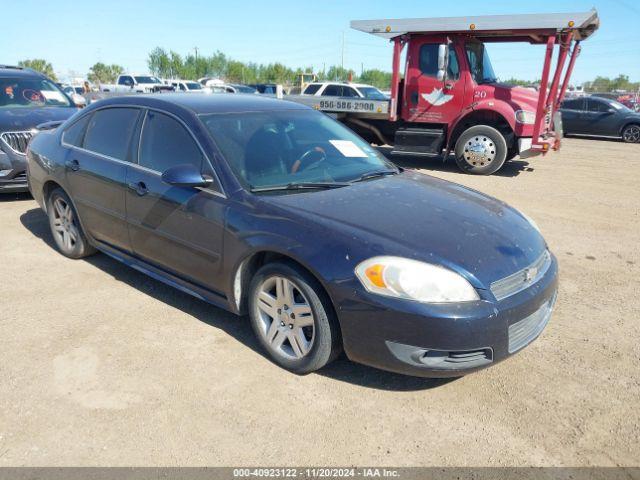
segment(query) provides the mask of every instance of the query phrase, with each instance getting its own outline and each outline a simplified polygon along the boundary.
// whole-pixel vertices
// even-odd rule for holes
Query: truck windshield
[[[249,112],[201,115],[201,118],[231,168],[241,183],[248,189],[268,189],[272,187],[284,187],[291,184],[337,185],[356,180],[366,175],[395,173],[399,170],[375,149],[341,124],[320,112],[305,109]]]
[[[484,44],[479,42],[468,42],[465,48],[472,76],[477,84],[490,83],[496,82],[497,78],[492,67],[487,51]]]

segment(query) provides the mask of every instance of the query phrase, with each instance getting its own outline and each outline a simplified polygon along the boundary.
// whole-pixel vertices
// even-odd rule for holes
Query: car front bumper
[[[341,285],[339,294],[345,294],[337,302],[345,352],[351,360],[382,369],[408,375],[428,377],[457,377],[485,368],[505,359],[519,351],[538,337],[550,318],[557,292],[557,261],[553,257],[549,269],[539,281],[525,290],[499,301],[488,298],[473,302],[453,304],[426,304],[372,295],[355,283]]]
[[[26,160],[26,156],[17,154],[13,152],[7,153],[0,149],[0,193],[11,192],[24,192],[28,191],[28,187],[26,173],[27,164]]]

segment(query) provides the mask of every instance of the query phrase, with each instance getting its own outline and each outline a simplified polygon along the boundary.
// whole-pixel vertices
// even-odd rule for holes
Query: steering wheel
[[[308,170],[316,167],[327,159],[325,150],[322,147],[316,146],[306,151],[299,159],[294,162],[291,168],[291,173],[296,173],[300,171]]]

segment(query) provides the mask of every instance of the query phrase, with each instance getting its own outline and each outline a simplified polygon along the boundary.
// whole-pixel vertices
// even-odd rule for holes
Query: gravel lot
[[[402,159],[402,165],[470,186],[508,202],[535,218],[560,263],[561,285],[556,311],[543,335],[522,353],[488,370],[449,382],[392,375],[341,359],[319,373],[298,377],[277,367],[261,356],[247,322],[153,280],[100,254],[83,261],[69,260],[54,251],[45,216],[29,196],[4,195],[0,200],[0,261],[2,306],[0,315],[0,466],[87,465],[183,466],[188,465],[374,465],[419,466],[435,465],[638,466],[640,455],[640,146],[608,141],[566,139],[562,151],[530,162],[516,161],[491,178],[462,175],[452,166],[436,161]]]

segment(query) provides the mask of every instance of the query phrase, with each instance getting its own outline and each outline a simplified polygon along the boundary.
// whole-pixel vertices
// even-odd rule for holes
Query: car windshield
[[[466,52],[472,76],[477,84],[490,83],[497,82],[497,78],[492,67],[491,62],[484,44],[479,42],[473,42],[471,41],[466,43]]]
[[[188,90],[200,90],[203,88],[202,85],[196,82],[185,82],[185,84]]]
[[[251,112],[203,115],[201,118],[241,183],[248,189],[283,186],[302,183],[321,183],[325,184],[351,182],[365,175],[376,172],[397,172],[397,168],[375,149],[341,124],[322,113],[311,110],[281,110],[275,111]]]
[[[148,84],[158,84],[162,82],[156,77],[152,76],[151,76],[136,76],[134,77],[137,83]]]
[[[358,90],[362,93],[365,98],[372,100],[386,100],[388,99],[381,91],[374,87],[358,87]]]
[[[40,78],[9,78],[5,77],[0,79],[0,109],[11,108],[68,107],[71,105],[67,96],[52,82],[46,79]]]

